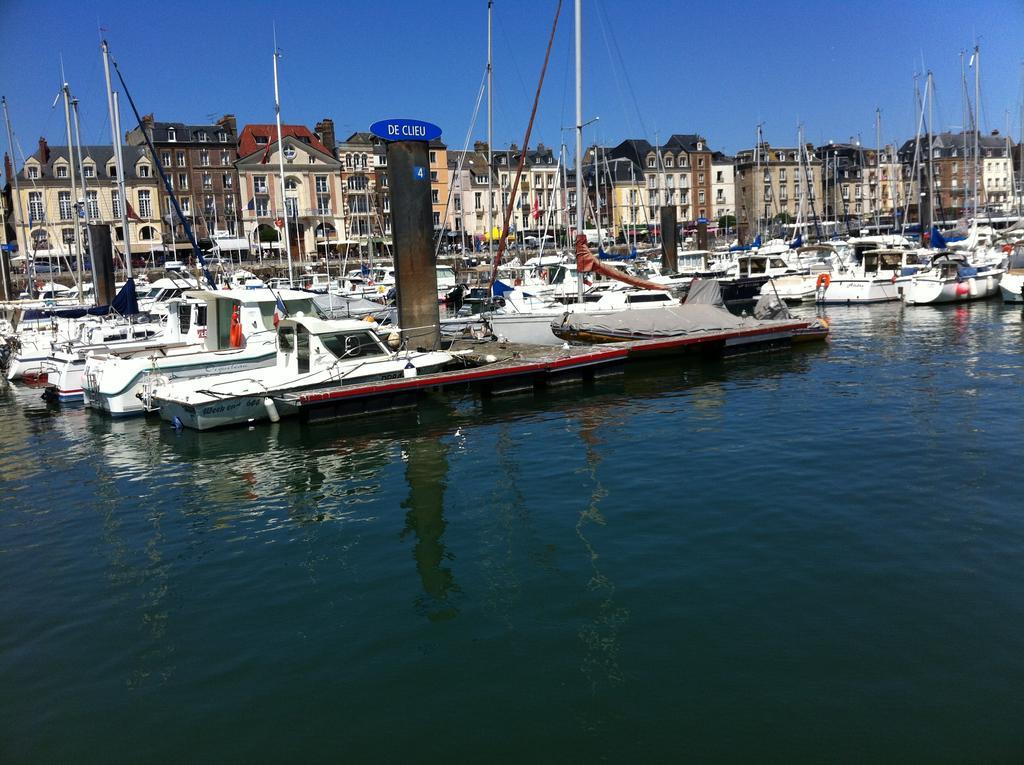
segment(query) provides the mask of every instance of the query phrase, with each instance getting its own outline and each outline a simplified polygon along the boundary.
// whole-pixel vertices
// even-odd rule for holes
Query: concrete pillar
[[[706,218],[699,218],[697,224],[697,249],[702,250],[708,250],[709,239],[708,236],[708,223]]]
[[[104,224],[89,224],[88,229],[88,237],[92,249],[93,279],[96,305],[109,305],[113,300],[116,293],[112,243],[110,227]]]
[[[409,348],[439,349],[440,343],[437,279],[434,256],[431,190],[427,141],[398,141],[387,143],[388,180],[390,192],[399,323]]]
[[[660,222],[662,246],[662,269],[664,273],[674,273],[678,272],[677,251],[677,214],[675,206],[669,205],[661,208]]]
[[[9,265],[10,261],[10,254],[5,248],[0,251],[0,300],[13,300],[17,298],[17,292],[14,288]]]

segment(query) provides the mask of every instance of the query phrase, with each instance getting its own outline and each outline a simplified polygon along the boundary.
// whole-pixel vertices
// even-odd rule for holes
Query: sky
[[[274,120],[272,55],[276,30],[283,121],[312,126],[330,116],[340,139],[385,117],[412,117],[440,124],[449,149],[486,138],[486,97],[473,120],[487,59],[487,0],[381,0],[312,4],[180,0],[176,2],[0,0],[0,94],[7,96],[20,157],[33,152],[41,135],[53,143],[65,142],[63,106],[53,104],[64,75],[80,105],[84,143],[111,142],[100,50],[101,27],[142,115],[153,112],[158,120],[203,123],[232,112],[242,125]],[[960,52],[981,45],[981,129],[1007,131],[1019,140],[1024,44],[1024,0],[814,2],[745,0],[695,4],[669,0],[583,0],[583,108],[587,143],[615,144],[628,137],[664,140],[671,133],[701,133],[713,149],[732,153],[753,145],[758,122],[770,144],[793,145],[801,123],[807,140],[816,144],[854,140],[876,145],[875,110],[881,109],[882,142],[902,141],[914,135],[914,76],[930,69],[935,73],[935,128],[958,130],[963,123]],[[522,144],[558,0],[494,0],[494,145]],[[531,143],[571,144],[574,118],[573,3],[564,0]],[[136,123],[122,95],[122,127],[125,132]]]

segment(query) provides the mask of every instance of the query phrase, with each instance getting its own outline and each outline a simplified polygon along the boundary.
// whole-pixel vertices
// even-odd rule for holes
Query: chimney
[[[315,131],[319,139],[328,149],[332,155],[336,155],[336,142],[335,128],[333,120],[329,118],[325,118],[315,125]]]
[[[231,114],[226,114],[216,122],[217,124],[223,126],[228,132],[233,139],[237,139],[237,123],[235,115]]]
[[[50,152],[47,141],[44,137],[40,137],[38,145],[38,157],[43,164],[47,164],[49,162]]]
[[[11,160],[9,154],[5,151],[4,158],[4,173],[8,183],[10,183],[13,176],[13,169]]]
[[[488,145],[486,141],[476,141],[474,144],[474,151],[482,153],[486,153],[488,149]]]
[[[509,150],[511,153],[515,153],[519,151],[519,146],[515,143],[511,143],[510,146]]]

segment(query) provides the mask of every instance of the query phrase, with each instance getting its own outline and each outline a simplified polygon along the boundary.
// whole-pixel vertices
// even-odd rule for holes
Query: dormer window
[[[255,138],[255,142],[259,145],[266,145],[270,142],[268,136],[264,135],[257,135]]]
[[[33,165],[27,166],[27,174],[28,178],[33,179],[39,178],[39,168]]]
[[[67,165],[62,164],[55,167],[55,174],[57,178],[68,178],[68,169]]]
[[[138,177],[143,178],[150,178],[150,168],[148,164],[140,164],[137,168],[137,173]]]
[[[696,145],[697,149],[697,151],[703,151],[704,149],[704,145],[702,141],[698,141]]]
[[[167,133],[167,141],[172,142],[176,142],[176,130],[173,128],[168,128]]]
[[[652,169],[656,167],[656,158],[653,156],[649,156],[648,159],[647,164],[648,168]]]
[[[219,140],[222,144],[227,142],[227,133],[223,131],[219,133]]]
[[[197,137],[200,142],[207,142],[209,139],[208,133],[205,131],[199,131]]]
[[[83,166],[83,171],[84,177],[89,178],[93,178],[95,175],[95,169],[93,165],[89,164]]]
[[[112,164],[107,167],[107,173],[110,178],[116,178],[117,176],[116,164]]]
[[[670,155],[665,157],[665,166],[671,168],[674,164],[672,156],[671,157]]]

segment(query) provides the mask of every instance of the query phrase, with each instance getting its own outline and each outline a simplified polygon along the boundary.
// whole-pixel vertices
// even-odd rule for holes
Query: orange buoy
[[[818,277],[816,283],[816,288],[820,289],[823,285],[827,289],[831,283],[831,279],[829,273],[821,273]]]

